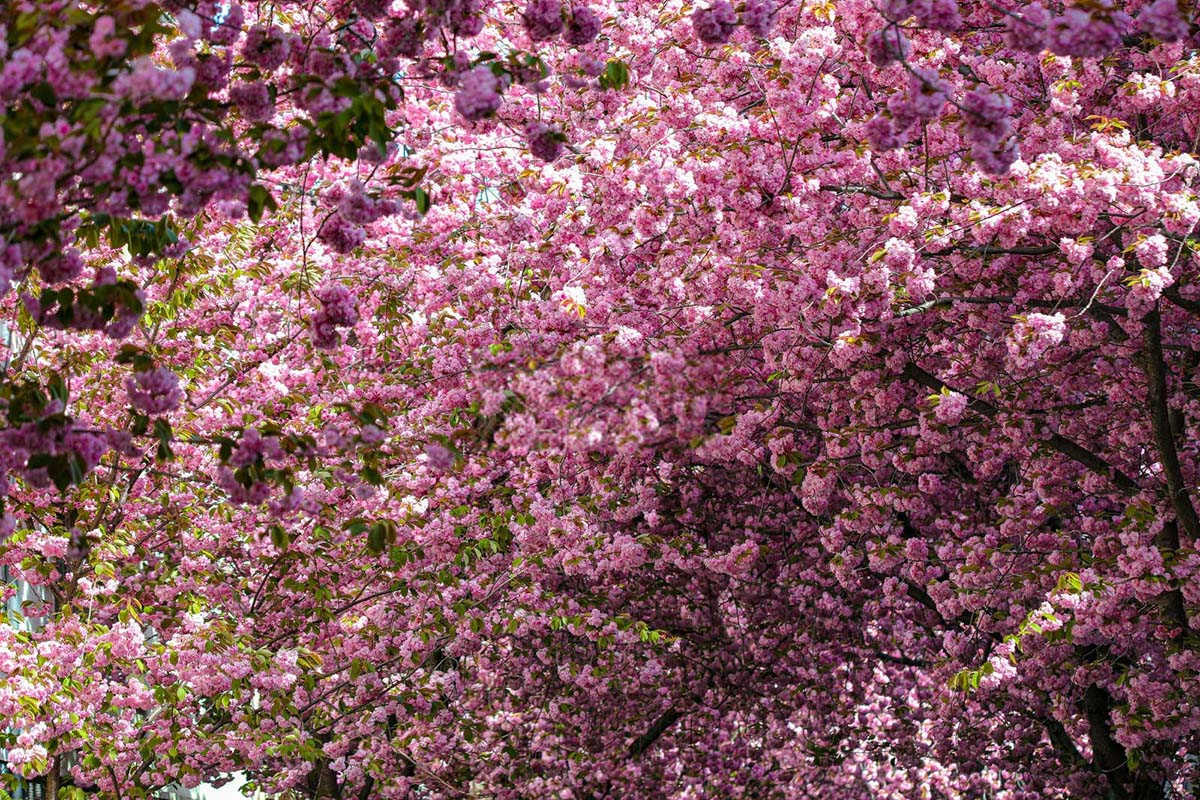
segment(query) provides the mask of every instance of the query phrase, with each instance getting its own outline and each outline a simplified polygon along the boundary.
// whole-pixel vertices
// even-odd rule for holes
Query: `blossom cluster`
[[[913,0],[593,6],[604,27],[592,38],[580,6],[446,1],[67,3],[45,0],[0,15],[0,92],[6,102],[0,190],[0,280],[9,291],[0,343],[0,565],[21,584],[0,586],[13,625],[0,627],[0,748],[31,779],[58,767],[79,790],[117,797],[212,783],[239,771],[270,796],[569,798],[1031,798],[1191,796],[1200,777],[1200,551],[1199,254],[1200,76],[1193,5],[1152,1],[1056,3]]]
[[[744,25],[749,32],[758,37],[765,37],[769,35],[776,11],[774,0],[747,0],[740,15],[727,0],[715,0],[706,7],[699,7],[692,13],[692,24],[696,37],[703,43],[709,45],[723,44],[728,41],[739,24]]]

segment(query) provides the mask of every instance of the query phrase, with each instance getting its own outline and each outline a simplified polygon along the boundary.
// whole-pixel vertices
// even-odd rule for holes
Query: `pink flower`
[[[1162,234],[1154,234],[1139,240],[1134,247],[1134,251],[1138,259],[1144,267],[1153,268],[1161,267],[1166,264],[1168,252],[1168,242]]]
[[[268,27],[254,26],[248,30],[242,46],[242,55],[247,61],[267,71],[275,70],[287,60],[292,44],[291,37],[281,29],[275,26]]]
[[[448,471],[453,467],[454,459],[454,454],[444,446],[435,442],[430,442],[425,446],[424,453],[428,464],[435,469],[439,471]]]
[[[909,96],[913,111],[917,117],[927,120],[937,117],[949,99],[947,86],[939,79],[936,72],[922,68],[915,68],[910,78],[910,84]]]
[[[701,42],[708,45],[722,44],[728,40],[737,24],[737,18],[733,8],[727,0],[715,0],[708,8],[697,8],[693,13],[692,19],[694,31]]]
[[[102,15],[96,19],[92,33],[89,38],[89,46],[93,54],[99,58],[115,58],[124,54],[127,45],[125,40],[115,35],[115,23],[113,17],[109,15]]]
[[[499,81],[487,66],[477,66],[465,74],[460,80],[460,87],[455,96],[455,107],[467,120],[477,120],[490,115],[498,109],[501,103],[499,92]]]
[[[1001,92],[997,92],[987,88],[978,88],[967,93],[963,98],[962,105],[967,135],[971,141],[989,148],[996,146],[1009,133],[1012,108],[1011,98]]]
[[[274,105],[268,85],[260,80],[251,82],[239,82],[232,85],[229,91],[230,100],[238,109],[244,118],[250,122],[263,122],[269,120],[275,113]]]
[[[161,414],[177,409],[182,401],[183,393],[179,386],[178,378],[173,372],[163,366],[152,369],[138,372],[126,379],[126,386],[131,404],[141,412],[154,415]]]
[[[572,6],[571,15],[563,38],[570,44],[577,46],[583,46],[594,40],[598,35],[602,26],[602,21],[600,17],[591,7],[584,5]]]
[[[877,67],[885,67],[899,60],[906,60],[911,50],[911,45],[898,26],[889,26],[873,33],[868,37],[866,45],[869,60]]]
[[[373,20],[384,16],[388,11],[392,4],[392,0],[354,0],[355,7],[364,18]]]
[[[1041,3],[1034,3],[1007,17],[1006,23],[1008,27],[1006,38],[1010,46],[1016,49],[1029,52],[1040,52],[1046,45],[1051,15]]]
[[[529,0],[522,17],[528,34],[533,41],[542,41],[553,37],[563,30],[564,25],[562,4],[560,0]]]
[[[1068,6],[1062,14],[1052,19],[1048,27],[1049,49],[1056,54],[1061,55],[1100,58],[1120,45],[1120,34],[1115,25],[1099,16],[1095,16],[1080,7]]]
[[[1143,8],[1137,19],[1138,26],[1152,36],[1164,42],[1172,42],[1186,37],[1189,30],[1188,22],[1180,12],[1182,7],[1178,0],[1154,0],[1156,1]]]
[[[938,395],[934,411],[934,415],[938,422],[945,424],[955,424],[961,419],[968,405],[968,400],[966,396],[960,393],[951,391]]]
[[[1053,314],[1031,313],[1018,320],[1013,327],[1006,343],[1007,348],[1015,363],[1020,366],[1029,366],[1041,359],[1046,351],[1062,342],[1066,332],[1065,316],[1061,312]]]
[[[380,41],[380,52],[386,56],[403,56],[409,58],[415,57],[420,51],[428,32],[420,18],[415,16],[406,16],[390,20]]]
[[[348,288],[341,283],[329,282],[313,292],[322,305],[322,313],[336,325],[345,326],[354,325],[358,320],[358,312],[355,298]]]
[[[545,162],[551,162],[555,160],[562,154],[564,136],[556,129],[542,122],[534,121],[526,126],[525,132],[531,154]]]
[[[769,35],[774,19],[776,8],[776,0],[746,0],[742,16],[742,22],[749,31],[758,37],[765,37]]]
[[[339,214],[334,212],[323,224],[317,235],[319,239],[335,251],[342,254],[349,253],[362,244],[366,237],[366,231],[362,226],[349,221]]]

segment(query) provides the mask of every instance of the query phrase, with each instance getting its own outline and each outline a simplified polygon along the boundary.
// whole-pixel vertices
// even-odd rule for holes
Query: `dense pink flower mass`
[[[455,98],[455,108],[469,120],[477,120],[493,113],[499,108],[501,101],[499,93],[499,81],[492,71],[484,66],[477,66],[460,77],[460,86]]]
[[[149,414],[159,414],[175,410],[182,400],[182,394],[177,377],[168,369],[160,367],[152,369],[140,371],[125,380],[131,404],[139,410]]]
[[[602,26],[602,21],[599,15],[589,6],[581,4],[572,6],[571,13],[564,36],[565,40],[571,44],[581,46],[589,44],[598,36]]]
[[[619,798],[1181,800],[1200,792],[1200,189],[1200,19],[1191,0],[880,0],[496,3],[486,0],[280,2],[0,0],[0,563],[10,623],[0,627],[0,789],[25,796],[135,798],[245,774],[252,789],[277,798],[607,800]]]
[[[737,17],[731,4],[725,0],[715,0],[706,8],[698,8],[693,14],[693,24],[697,39],[706,44],[720,44],[727,41],[737,26]]]
[[[540,41],[548,39],[560,33],[564,26],[562,2],[558,0],[530,0],[525,10],[523,17],[527,31],[531,39],[535,41]]]
[[[561,154],[563,150],[562,134],[547,124],[535,121],[528,124],[525,131],[531,153],[542,160],[548,162],[556,160]]]

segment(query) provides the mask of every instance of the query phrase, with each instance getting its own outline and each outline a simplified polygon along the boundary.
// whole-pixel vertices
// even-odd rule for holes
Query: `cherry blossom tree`
[[[1170,798],[1191,796],[1200,777],[1196,424],[1200,424],[1197,157],[1200,62],[1195,4],[922,0],[710,3],[354,3],[6,3],[2,61],[6,328],[3,565],[49,599],[22,609],[30,629],[0,629],[0,737],[10,769],[61,797],[140,796],[242,772],[271,796],[429,798],[807,797]]]

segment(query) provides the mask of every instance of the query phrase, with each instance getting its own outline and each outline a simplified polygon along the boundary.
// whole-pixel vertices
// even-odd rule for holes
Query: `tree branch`
[[[1148,394],[1153,432],[1167,484],[1169,498],[1179,523],[1185,533],[1194,541],[1200,538],[1200,523],[1185,484],[1171,426],[1165,363],[1162,342],[1160,313],[1156,308],[1146,315],[1144,322],[1145,354],[1144,366],[1147,378]],[[1170,549],[1178,550],[1178,536]]]
[[[1141,488],[1132,478],[1097,455],[1060,434],[1053,434],[1041,440],[1043,444],[1095,472],[1111,479],[1116,486],[1126,493],[1136,494]],[[947,385],[935,376],[920,367],[914,362],[910,362],[905,368],[902,376],[934,391],[939,391]],[[987,417],[995,417],[1001,410],[979,397],[968,395],[968,407]]]
[[[1145,358],[1143,362],[1147,378],[1147,391],[1153,433],[1167,485],[1168,496],[1177,519],[1164,522],[1155,539],[1155,545],[1168,556],[1178,552],[1180,545],[1179,526],[1194,542],[1200,539],[1200,525],[1183,477],[1175,442],[1175,432],[1171,422],[1171,411],[1168,398],[1167,371],[1162,344],[1161,317],[1157,306],[1144,319]],[[1189,624],[1184,600],[1179,587],[1175,586],[1163,595],[1164,612],[1176,630],[1175,637],[1178,641],[1189,634]]]
[[[1128,800],[1130,796],[1128,785],[1130,776],[1125,748],[1112,737],[1110,718],[1112,698],[1108,691],[1092,683],[1085,691],[1083,699],[1083,708],[1088,721],[1089,735],[1093,753],[1093,768],[1107,778],[1112,796],[1118,800]]]
[[[1087,762],[1079,752],[1073,740],[1061,722],[1052,716],[1037,717],[1046,729],[1050,742],[1060,759],[1065,764],[1076,768],[1087,766]]]
[[[1162,294],[1166,298],[1175,305],[1195,315],[1200,315],[1200,301],[1189,299],[1182,296],[1179,290],[1178,286],[1173,285],[1165,289]]]
[[[682,717],[682,713],[673,708],[669,709],[659,716],[647,731],[639,737],[629,746],[628,753],[630,758],[638,758],[666,731]]]
[[[973,247],[956,244],[942,250],[923,253],[927,257],[940,257],[952,254],[956,252],[969,256],[1008,255],[1033,256],[1051,255],[1060,252],[1060,248],[1056,246],[1039,246],[1017,247],[1008,248],[983,246]]]
[[[820,189],[824,191],[829,191],[838,194],[864,194],[878,199],[887,200],[904,200],[904,196],[897,192],[893,191],[886,191],[867,186],[855,185],[821,185]]]
[[[925,668],[930,666],[929,662],[924,660],[914,659],[904,656],[897,656],[882,652],[875,652],[876,657],[886,662],[904,666],[917,667]]]

